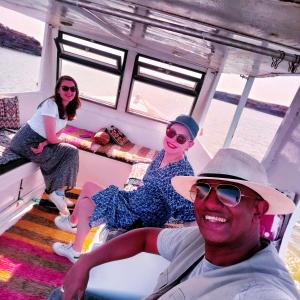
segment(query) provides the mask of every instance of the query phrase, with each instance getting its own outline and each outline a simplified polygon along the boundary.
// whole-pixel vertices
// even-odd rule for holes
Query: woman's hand
[[[39,144],[36,148],[32,147],[31,148],[32,152],[35,154],[40,154],[43,150],[44,148],[47,144],[47,142],[46,141],[39,143]]]

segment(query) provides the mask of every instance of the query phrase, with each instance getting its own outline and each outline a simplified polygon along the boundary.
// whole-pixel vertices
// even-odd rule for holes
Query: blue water
[[[263,158],[283,118],[281,118],[245,108],[230,147],[237,148],[255,156],[259,161]],[[38,84],[41,58],[39,57],[0,47],[0,93],[33,91],[38,89]],[[233,117],[236,106],[232,104],[226,103],[213,99],[204,124],[204,135],[198,138],[212,156],[223,145],[226,135]],[[172,106],[176,105],[176,111],[185,112],[190,104],[190,98],[185,101],[176,101],[176,95],[165,93],[162,95],[163,91],[152,89],[151,95],[153,100],[153,104],[161,106],[161,111],[166,111],[170,113],[170,102],[165,100],[163,96],[169,95],[172,99]],[[96,81],[97,77],[92,76],[89,80],[87,77],[88,73],[83,72],[84,79],[78,77],[78,83],[83,80],[91,82]],[[105,83],[101,81],[102,86],[110,85],[110,82]],[[99,82],[93,85],[99,88]],[[151,88],[150,85],[142,88]],[[183,105],[179,109],[177,105]]]

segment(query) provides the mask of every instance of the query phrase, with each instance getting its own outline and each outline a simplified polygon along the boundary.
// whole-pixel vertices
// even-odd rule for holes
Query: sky
[[[10,28],[18,31],[23,32],[30,36],[35,37],[33,38],[37,39],[42,45],[43,41],[44,23],[35,19],[28,17],[23,14],[0,7],[0,23]]]
[[[249,98],[289,106],[300,85],[300,76],[283,76],[279,77],[276,77],[260,79],[255,79]],[[44,23],[31,18],[19,13],[0,7],[0,23],[1,23],[11,28],[24,33],[37,39],[42,45],[43,41]],[[223,91],[236,94],[241,94],[246,81],[238,75],[232,75],[226,74],[221,76],[217,89]]]
[[[250,98],[262,101],[284,105],[289,106],[293,99],[297,91],[300,86],[300,76],[290,75],[292,76],[286,76],[263,78],[255,78],[249,97]],[[223,74],[220,79],[217,90],[225,91],[229,93],[240,94],[242,93],[246,80],[241,78],[240,75],[235,75]]]

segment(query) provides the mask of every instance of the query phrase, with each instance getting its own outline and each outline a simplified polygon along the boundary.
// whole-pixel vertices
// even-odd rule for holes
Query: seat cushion
[[[106,145],[100,145],[94,141],[95,132],[79,128],[72,126],[68,126],[61,132],[60,138],[82,150],[88,151],[96,154],[108,157],[114,159],[132,164],[138,162],[151,162],[155,156],[159,151],[152,149],[139,145],[129,142],[122,146],[115,144],[110,143]]]

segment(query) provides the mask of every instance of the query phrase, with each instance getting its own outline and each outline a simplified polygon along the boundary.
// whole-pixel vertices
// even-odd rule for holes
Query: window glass
[[[300,85],[299,76],[278,76],[280,77],[262,78],[256,78],[254,82],[245,107],[242,113],[235,131],[229,146],[246,152],[252,155],[256,158],[261,161],[264,157],[275,136],[278,129]],[[223,146],[237,107],[239,97],[242,93],[246,80],[237,75],[222,74],[214,98],[211,103],[203,125],[203,135],[198,138],[212,156]],[[228,102],[236,102],[233,104]]]
[[[60,31],[58,39],[58,55],[60,62],[60,75],[67,74],[73,76],[78,82],[80,89],[80,95],[83,99],[87,99],[99,103],[115,108],[116,108],[125,60],[125,50],[113,48],[107,45],[100,44],[92,40],[88,40],[61,32]]]
[[[71,46],[65,45],[64,44],[64,49],[67,53],[68,52],[82,56],[84,58],[89,59],[93,59],[104,63],[105,64],[111,65],[116,67],[117,65],[117,61],[113,59],[97,54],[80,49]]]
[[[154,66],[172,71],[175,71],[183,74],[192,76],[196,78],[201,79],[203,75],[202,73],[197,72],[184,68],[165,63],[155,60],[141,56],[139,56],[138,61],[140,62],[144,62]]]
[[[87,46],[87,47],[114,54],[119,56],[122,58],[122,62],[124,59],[124,51],[121,51],[117,49],[106,46],[96,43],[89,41],[76,37],[67,34],[63,34],[63,39],[80,44],[81,45]]]
[[[45,23],[8,9],[0,7],[0,33],[1,37],[0,44],[0,93],[21,92],[26,92],[38,90],[39,86],[39,81],[42,47]]]
[[[204,77],[204,73],[182,67],[139,55],[136,61],[130,93],[130,98],[127,110],[130,112],[163,121],[168,121],[180,114],[191,114],[197,97],[201,88]]]
[[[214,98],[212,100],[210,105],[204,122],[203,129],[203,135],[199,137],[201,142],[212,156],[221,148],[222,148],[228,131],[234,115],[237,105],[228,102],[229,97],[227,96],[234,94],[238,98],[242,93],[246,80],[242,78],[238,75],[234,75],[222,74],[219,81]]]
[[[115,107],[117,99],[120,76],[103,71],[88,67],[83,65],[70,62],[66,60],[62,60],[61,70],[61,74],[67,74],[75,78],[78,84],[80,91],[80,96],[109,106]]]
[[[152,70],[148,68],[142,67],[140,67],[139,70],[139,74],[149,78],[154,78],[159,79],[162,81],[173,83],[184,86],[194,89],[196,85],[196,82],[194,81],[187,80],[179,77],[166,74],[158,71]]]
[[[246,151],[261,161],[265,155],[282,121],[284,116],[292,101],[300,85],[300,77],[292,76],[285,76],[283,77],[261,78],[255,79],[246,106],[251,105],[252,109],[246,107],[242,114],[231,143],[231,147]]]
[[[152,118],[161,120],[166,121],[174,119],[180,114],[189,114],[194,100],[194,97],[189,96],[168,90],[157,86],[153,86],[139,81],[134,81],[131,94],[129,111],[135,113],[146,116]]]

